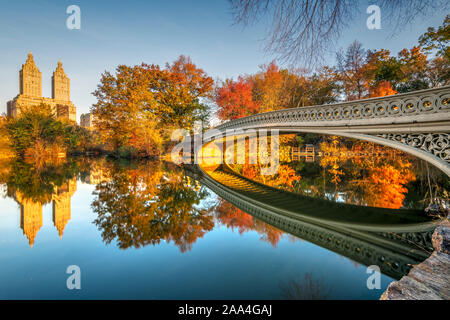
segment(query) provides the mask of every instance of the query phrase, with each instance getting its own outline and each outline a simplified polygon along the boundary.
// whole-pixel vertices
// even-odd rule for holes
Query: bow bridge
[[[404,94],[326,105],[286,109],[254,115],[226,122],[206,132],[202,138],[202,144],[224,137],[246,134],[246,131],[273,130],[283,133],[307,132],[334,135],[364,140],[395,148],[407,152],[431,163],[450,176],[450,86],[423,90]]]

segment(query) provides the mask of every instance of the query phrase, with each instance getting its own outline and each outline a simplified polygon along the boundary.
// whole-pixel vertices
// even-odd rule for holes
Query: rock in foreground
[[[391,283],[387,289],[382,295],[380,300],[450,300],[450,249],[449,245],[450,241],[450,222],[447,220],[438,226],[433,234],[433,245],[436,251],[426,260],[412,269],[407,276],[402,277],[399,281]]]

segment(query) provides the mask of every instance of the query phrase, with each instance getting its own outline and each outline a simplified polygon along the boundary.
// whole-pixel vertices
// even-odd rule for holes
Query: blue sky
[[[270,62],[274,57],[263,52],[267,23],[262,21],[245,29],[233,24],[228,0],[195,0],[173,1],[151,0],[119,1],[115,0],[81,1],[20,0],[14,1],[0,0],[0,113],[6,112],[6,102],[18,94],[18,72],[26,59],[27,53],[31,50],[43,77],[43,95],[51,97],[51,76],[60,58],[66,72],[71,79],[71,98],[77,107],[77,117],[88,111],[95,99],[91,94],[95,89],[104,70],[113,71],[118,64],[134,65],[143,62],[163,65],[174,60],[181,54],[190,56],[195,63],[213,77],[222,79],[255,72],[260,65]],[[396,53],[403,48],[410,48],[417,43],[417,39],[430,26],[440,26],[447,12],[441,11],[416,21],[391,38],[392,31],[382,17],[382,29],[369,31],[366,27],[367,14],[363,10],[358,18],[351,22],[349,27],[340,38],[338,46],[345,47],[357,38],[368,49],[386,48]],[[66,8],[73,3],[81,8],[81,30],[70,30],[66,28]],[[368,5],[377,1],[362,1]],[[330,58],[330,64],[335,62]]]

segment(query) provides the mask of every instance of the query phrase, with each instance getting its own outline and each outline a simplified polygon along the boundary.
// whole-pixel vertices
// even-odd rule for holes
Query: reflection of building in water
[[[39,231],[43,224],[42,210],[43,206],[41,203],[34,202],[28,199],[24,199],[21,193],[17,191],[16,195],[16,199],[20,205],[20,226],[24,233],[27,237],[31,248],[33,247],[34,241],[38,231]]]
[[[34,61],[33,56],[30,52],[26,61],[19,73],[19,86],[20,92],[15,98],[7,103],[7,113],[9,117],[15,117],[20,113],[22,108],[32,106],[43,104],[51,106],[53,112],[57,117],[76,121],[76,107],[70,100],[70,80],[64,71],[61,62],[58,62],[57,69],[53,72],[52,81],[52,98],[42,97],[42,75]]]
[[[300,161],[301,157],[305,157],[307,163],[308,162],[314,162],[315,158],[315,150],[314,145],[309,144],[308,143],[304,149],[302,149],[299,147],[293,147],[292,146],[290,155],[291,157],[291,161]]]
[[[362,148],[349,148],[344,145],[340,145],[336,146],[328,143],[322,143],[318,150],[315,149],[314,145],[307,144],[305,148],[297,147],[290,147],[290,161],[301,161],[303,157],[308,162],[314,162],[316,158],[330,157],[339,157],[341,160],[353,158],[359,158],[363,157],[372,161],[384,161],[387,159],[395,159],[403,155],[402,151],[374,144],[370,144],[361,149]]]
[[[60,238],[62,238],[65,227],[71,216],[71,198],[77,189],[77,181],[75,177],[74,179],[69,180],[60,187],[55,187],[54,194],[52,195],[53,205],[52,216],[53,222],[58,231]],[[43,224],[43,203],[37,202],[27,199],[18,190],[15,195],[15,197],[20,206],[20,226],[27,237],[29,241],[30,246],[33,247],[34,241],[38,231],[39,231]]]
[[[67,223],[71,217],[71,198],[75,192],[77,187],[77,181],[75,177],[61,186],[55,188],[56,190],[52,197],[53,202],[52,219],[54,224],[58,231],[60,238],[62,238],[65,227]]]
[[[89,184],[93,184],[94,185],[102,183],[100,182],[108,181],[110,180],[109,175],[107,171],[102,169],[103,168],[93,168],[92,170],[91,168],[89,175],[85,178],[85,182]]]

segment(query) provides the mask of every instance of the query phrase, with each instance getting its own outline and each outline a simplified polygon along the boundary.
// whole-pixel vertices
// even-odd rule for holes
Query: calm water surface
[[[336,246],[345,229],[320,225],[331,233],[324,233],[326,239],[301,238],[298,231],[305,222],[298,221],[294,229],[247,213],[238,204],[217,195],[206,180],[227,174],[257,182],[268,187],[280,189],[319,201],[330,201],[329,211],[337,210],[331,203],[340,204],[340,209],[352,213],[361,211],[362,220],[368,207],[386,208],[382,214],[400,214],[391,221],[398,224],[397,217],[406,217],[405,225],[428,223],[430,219],[421,214],[431,191],[436,198],[448,190],[448,179],[438,171],[415,158],[384,148],[348,141],[335,142],[331,139],[324,139],[313,158],[300,154],[305,142],[288,139],[281,145],[288,150],[277,175],[261,177],[258,165],[230,165],[231,172],[222,172],[223,168],[216,168],[202,178],[170,163],[113,161],[105,159],[82,158],[34,164],[17,161],[2,164],[0,174],[0,254],[0,299],[306,299],[378,299],[389,283],[402,274],[401,265],[394,266],[397,253],[405,261],[405,254],[380,247],[376,237],[398,241],[398,234],[378,231],[364,231],[358,240],[346,235],[352,249]],[[376,254],[383,254],[379,263],[383,264],[380,290],[367,289],[367,265]],[[75,264],[81,268],[81,290],[68,290],[66,268]],[[417,233],[419,251],[427,252],[429,229]],[[424,259],[428,253],[418,253],[410,259]],[[361,255],[359,250],[366,250],[369,257]]]

